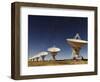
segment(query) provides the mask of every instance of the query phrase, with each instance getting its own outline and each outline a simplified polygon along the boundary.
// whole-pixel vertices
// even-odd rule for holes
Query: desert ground
[[[62,65],[72,65],[83,64],[87,64],[88,62],[88,60],[87,59],[81,60],[77,60],[67,59],[65,60],[55,60],[57,61],[52,60],[38,61],[28,61],[28,65],[29,67],[34,66],[49,66]]]

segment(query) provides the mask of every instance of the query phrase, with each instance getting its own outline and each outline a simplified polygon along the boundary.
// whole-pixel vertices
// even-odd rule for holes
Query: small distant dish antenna
[[[48,52],[44,51],[42,51],[38,53],[34,56],[28,59],[34,61],[34,60],[38,61],[41,56],[42,60],[42,61],[46,61],[44,60],[45,58],[48,54]]]
[[[61,52],[61,49],[54,46],[50,48],[48,48],[48,50],[51,54],[53,58],[54,61],[56,61],[56,58],[55,57],[60,50]]]
[[[48,52],[44,51],[41,52],[37,54],[42,58],[42,61],[45,61],[45,58],[48,54]]]

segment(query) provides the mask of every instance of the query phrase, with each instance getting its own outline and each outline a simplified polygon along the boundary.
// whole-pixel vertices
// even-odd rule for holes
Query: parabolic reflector
[[[80,47],[88,43],[86,42],[88,41],[83,40],[75,39],[67,39],[68,43],[73,47]]]
[[[39,56],[43,56],[48,55],[48,52],[43,51],[38,53]]]
[[[72,52],[73,58],[78,59],[80,50],[84,45],[88,43],[87,41],[81,39],[78,33],[77,33],[74,38],[68,39],[66,39],[68,43],[72,48]]]
[[[47,49],[49,50],[47,51],[52,52],[58,52],[62,49],[56,47],[52,47]]]

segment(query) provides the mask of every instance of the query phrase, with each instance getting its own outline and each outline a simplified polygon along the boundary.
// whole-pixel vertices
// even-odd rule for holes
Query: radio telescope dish
[[[53,58],[54,62],[56,59],[55,57],[60,50],[61,52],[61,49],[54,46],[55,47],[48,48],[48,50],[51,54]]]
[[[68,43],[72,48],[72,52],[73,58],[77,58],[76,59],[79,57],[79,53],[81,48],[88,43],[87,41],[83,40],[81,40],[81,39],[78,33],[77,33],[75,37],[71,39],[66,39]]]

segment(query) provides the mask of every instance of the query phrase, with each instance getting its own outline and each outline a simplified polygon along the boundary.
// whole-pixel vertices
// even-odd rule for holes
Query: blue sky
[[[28,15],[28,57],[32,57],[33,56],[39,52],[43,51],[47,51],[48,48],[55,46],[61,49],[61,50],[56,57],[58,59],[68,59],[72,57],[72,53],[71,48],[68,44],[66,40],[66,39],[71,38],[72,38],[77,34],[75,33],[79,33],[79,34],[81,38],[81,39],[86,40],[87,40],[88,36],[87,35],[87,25],[88,23],[87,18],[81,17],[68,17],[52,16],[44,16]],[[80,54],[81,55],[86,58],[87,58],[87,45],[85,46],[81,49]],[[52,58],[50,54],[46,57],[46,59],[50,59]]]

